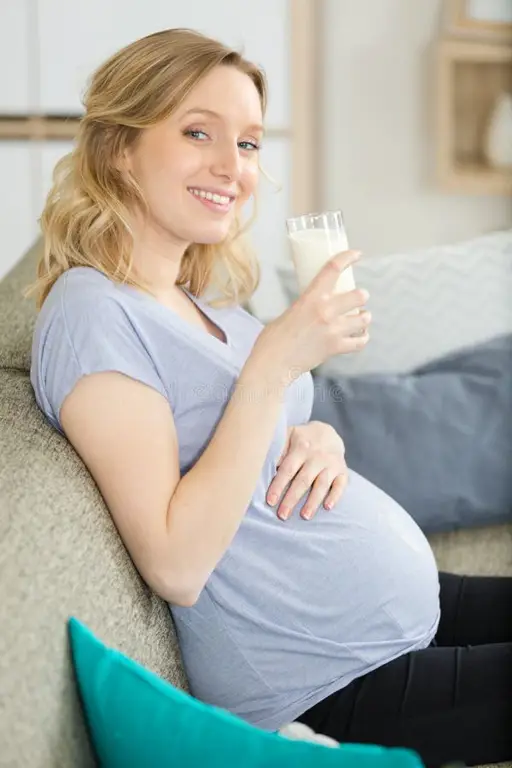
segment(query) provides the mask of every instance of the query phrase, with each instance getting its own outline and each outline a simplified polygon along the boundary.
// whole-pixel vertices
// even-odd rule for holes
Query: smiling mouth
[[[226,212],[230,210],[235,200],[235,197],[231,195],[226,195],[204,191],[198,188],[188,188],[188,190],[198,201],[202,203],[211,210],[215,210],[219,212]]]

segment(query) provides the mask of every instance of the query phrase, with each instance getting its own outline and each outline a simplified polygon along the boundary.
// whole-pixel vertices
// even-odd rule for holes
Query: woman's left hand
[[[308,520],[312,518],[322,503],[325,509],[330,509],[340,498],[348,482],[348,470],[345,460],[345,447],[342,439],[330,425],[315,420],[306,424],[289,428],[287,443],[277,464],[278,470],[268,490],[267,501],[270,506],[277,504],[287,485],[291,484],[279,506],[277,514],[283,520],[288,519],[299,500],[309,491],[309,497],[301,512],[301,516]]]

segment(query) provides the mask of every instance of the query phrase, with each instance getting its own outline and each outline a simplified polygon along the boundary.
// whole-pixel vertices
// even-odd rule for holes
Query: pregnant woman
[[[118,52],[95,73],[85,100],[85,111],[74,150],[59,163],[41,220],[46,245],[34,286],[40,311],[33,339],[31,379],[38,405],[52,425],[69,440],[95,479],[127,548],[146,583],[170,604],[192,693],[199,698],[225,708],[263,729],[273,730],[296,718],[339,740],[410,746],[432,767],[454,757],[472,763],[512,759],[511,700],[512,627],[510,618],[511,580],[463,578],[438,573],[428,542],[407,513],[385,493],[345,466],[343,440],[327,425],[310,421],[314,390],[310,370],[333,354],[356,352],[368,342],[365,291],[333,292],[340,272],[358,258],[353,252],[336,255],[286,313],[264,327],[241,307],[254,291],[258,277],[256,261],[242,246],[240,212],[256,191],[266,98],[265,78],[258,68],[216,41],[187,30],[167,30],[147,37]]]

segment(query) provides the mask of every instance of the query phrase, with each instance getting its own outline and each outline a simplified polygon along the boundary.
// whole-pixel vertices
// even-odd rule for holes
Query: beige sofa
[[[122,650],[176,685],[187,688],[173,627],[166,605],[149,592],[140,579],[117,534],[95,483],[67,441],[48,425],[35,403],[29,379],[31,337],[35,318],[34,302],[22,300],[21,289],[34,279],[37,253],[36,245],[0,283],[0,741],[0,766],[40,768],[78,768],[95,764],[82,716],[71,669],[65,620],[73,614],[89,625],[105,642]],[[477,573],[512,573],[512,525],[432,537],[441,568]]]

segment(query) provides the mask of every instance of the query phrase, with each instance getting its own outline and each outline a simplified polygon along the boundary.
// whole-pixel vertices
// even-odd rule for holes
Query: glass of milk
[[[341,211],[329,211],[318,213],[312,213],[290,218],[286,221],[289,241],[291,245],[292,257],[298,284],[299,292],[303,293],[306,288],[328,260],[338,253],[349,250],[348,242]],[[335,292],[341,293],[350,291],[356,288],[352,267],[348,267],[340,274],[335,287]],[[354,310],[349,314],[357,314],[359,310]]]

